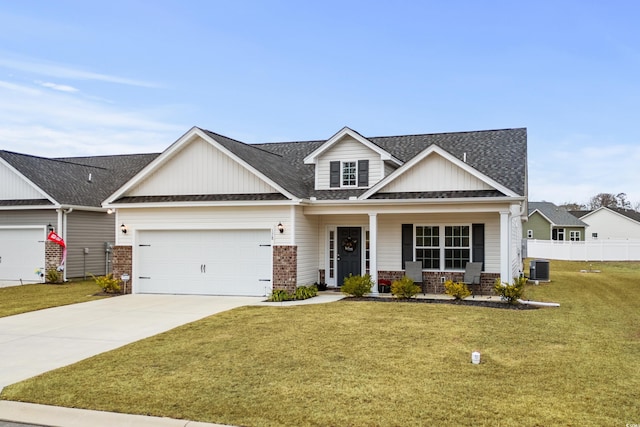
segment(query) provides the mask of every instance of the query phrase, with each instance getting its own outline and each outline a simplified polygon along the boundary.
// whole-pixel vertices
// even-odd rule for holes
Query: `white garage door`
[[[134,293],[154,293],[257,296],[267,295],[271,291],[272,265],[271,230],[177,230],[173,231],[139,231],[134,255],[135,275]]]
[[[0,228],[0,287],[12,286],[30,283],[41,283],[41,278],[36,274],[36,270],[44,268],[45,258],[44,228]]]

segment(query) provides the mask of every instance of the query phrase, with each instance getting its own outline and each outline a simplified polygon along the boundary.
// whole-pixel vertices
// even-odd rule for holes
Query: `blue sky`
[[[633,204],[640,203],[640,57],[639,2],[633,1],[402,1],[224,1],[154,0],[100,1],[0,0],[0,149],[45,156],[92,155],[162,151],[194,125],[249,143],[325,139],[346,125],[366,136],[376,136],[523,127],[528,128],[529,200],[586,203],[596,193],[626,193]]]

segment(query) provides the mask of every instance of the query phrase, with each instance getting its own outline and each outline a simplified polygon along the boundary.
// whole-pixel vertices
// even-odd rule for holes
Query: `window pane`
[[[439,249],[416,249],[416,261],[421,261],[423,269],[439,269],[440,265],[439,255],[440,253]]]
[[[343,162],[342,179],[342,186],[356,186],[356,162]]]

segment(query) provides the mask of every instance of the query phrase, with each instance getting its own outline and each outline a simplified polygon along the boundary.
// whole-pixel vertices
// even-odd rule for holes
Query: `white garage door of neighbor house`
[[[161,231],[139,231],[134,255],[136,264],[134,292],[139,293],[223,295],[256,296],[266,296],[271,290],[272,264],[271,230],[165,230]]]
[[[0,231],[0,287],[12,286],[30,283],[41,283],[41,277],[36,274],[36,270],[44,268],[45,256],[44,228],[2,228]]]

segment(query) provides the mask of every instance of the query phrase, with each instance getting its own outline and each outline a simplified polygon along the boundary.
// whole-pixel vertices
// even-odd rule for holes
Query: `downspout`
[[[63,218],[63,233],[62,237],[65,243],[67,243],[67,226],[68,220],[67,216],[73,211],[73,207],[66,210],[62,208]],[[63,282],[67,282],[67,269],[66,260],[63,272]],[[67,249],[68,251],[68,246]]]

